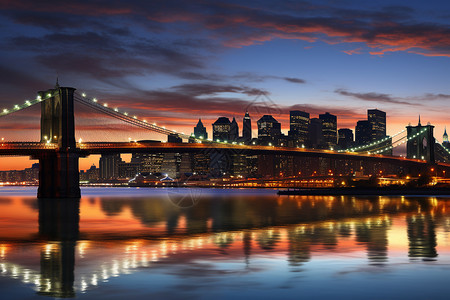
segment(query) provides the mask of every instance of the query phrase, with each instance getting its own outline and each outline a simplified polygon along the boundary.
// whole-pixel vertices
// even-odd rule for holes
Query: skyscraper
[[[231,124],[230,120],[226,117],[219,117],[213,124],[213,140],[215,141],[219,140],[222,141],[229,141],[230,139]]]
[[[261,142],[266,143],[277,143],[279,138],[281,135],[281,125],[273,116],[269,115],[264,115],[264,116],[260,118],[257,122],[258,130],[258,138]]]
[[[310,123],[308,131],[308,144],[310,148],[322,148],[324,143],[323,133],[322,126],[322,122],[323,121],[318,118],[311,118]]]
[[[339,148],[343,150],[347,149],[351,147],[353,143],[353,131],[350,129],[346,128],[342,128],[338,130],[338,144]]]
[[[248,112],[247,110],[243,119],[243,139],[245,143],[247,143],[251,141],[252,137],[252,133],[251,120]]]
[[[444,130],[443,138],[443,142],[442,144],[445,148],[450,149],[450,144],[446,130],[446,127]]]
[[[290,126],[289,137],[294,139],[296,145],[302,145],[306,144],[308,136],[308,130],[310,122],[310,114],[306,112],[302,111],[294,110],[296,111],[290,111]]]
[[[355,129],[355,141],[356,145],[360,146],[363,145],[367,145],[371,142],[372,134],[371,136],[372,131],[372,127],[370,122],[367,120],[362,120],[358,121],[356,126]]]
[[[337,116],[333,115],[328,112],[324,113],[326,114],[320,114],[318,119],[322,120],[322,130],[325,143],[328,147],[332,147],[336,146],[337,142]]]
[[[239,137],[239,130],[238,125],[234,117],[230,125],[230,141],[237,141]]]
[[[201,120],[200,118],[197,124],[194,128],[194,136],[197,138],[206,139],[208,138],[208,134],[205,127],[204,126]]]
[[[99,163],[99,177],[102,179],[106,180],[117,179],[119,176],[119,163],[123,161],[122,160],[121,157],[119,153],[115,154],[102,154]]]
[[[387,136],[386,135],[386,113],[383,111],[376,109],[369,109],[368,112],[368,121],[370,122],[371,126],[371,142],[376,141],[382,139]]]

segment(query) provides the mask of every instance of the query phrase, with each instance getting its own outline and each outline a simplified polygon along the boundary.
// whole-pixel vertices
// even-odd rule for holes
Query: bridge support
[[[79,177],[79,155],[75,140],[74,111],[74,107],[73,94],[76,89],[69,87],[60,87],[57,84],[54,89],[38,92],[39,96],[43,99],[41,106],[41,143],[57,143],[59,148],[54,152],[47,152],[38,156],[40,169],[39,176],[39,181],[38,198],[80,198]]]
[[[430,163],[435,163],[435,142],[434,138],[433,133],[434,126],[429,124],[424,126],[420,124],[420,118],[417,126],[407,126],[407,139],[408,137],[407,146],[407,158],[414,159],[420,159],[425,160]]]

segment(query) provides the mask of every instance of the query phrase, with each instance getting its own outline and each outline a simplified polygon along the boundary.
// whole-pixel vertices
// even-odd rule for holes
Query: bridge
[[[435,161],[435,152],[449,160],[450,153],[447,148],[436,142],[433,136],[433,126],[429,124],[413,126],[409,125],[406,129],[390,137],[365,145],[338,151],[331,150],[309,149],[301,147],[283,147],[272,145],[250,145],[236,142],[216,141],[195,137],[166,128],[147,121],[115,108],[111,108],[105,103],[101,103],[95,98],[89,98],[84,94],[78,94],[73,87],[62,87],[57,84],[53,89],[38,92],[38,96],[33,100],[28,100],[22,105],[16,105],[10,109],[5,109],[0,113],[0,117],[12,114],[35,105],[41,104],[41,111],[40,142],[2,142],[0,148],[0,156],[19,155],[28,156],[39,160],[39,181],[38,198],[80,198],[79,177],[79,158],[95,154],[135,153],[139,152],[148,153],[203,153],[207,152],[228,153],[239,155],[271,155],[301,157],[316,157],[340,160],[377,162],[387,163],[421,171],[425,171],[433,166],[445,172],[450,170],[450,164]],[[75,142],[75,125],[74,102],[80,103],[88,108],[119,120],[130,125],[166,135],[175,135],[184,139],[188,139],[191,143],[169,143],[149,141],[111,142]],[[407,157],[397,157],[384,154],[390,150],[407,142]],[[406,132],[406,136],[400,136]]]

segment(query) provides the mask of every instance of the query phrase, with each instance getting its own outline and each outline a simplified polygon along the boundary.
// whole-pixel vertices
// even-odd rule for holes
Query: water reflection
[[[317,197],[235,196],[217,195],[203,196],[195,207],[180,208],[163,198],[82,198],[80,222],[80,202],[69,199],[42,199],[37,202],[29,199],[11,199],[0,202],[2,206],[28,207],[29,211],[14,220],[0,221],[1,229],[17,224],[15,234],[2,233],[0,245],[0,270],[1,274],[34,286],[39,295],[64,298],[88,291],[113,277],[175,265],[182,268],[199,259],[207,261],[227,260],[242,261],[242,268],[250,269],[260,257],[272,257],[286,262],[289,272],[310,272],[309,263],[323,256],[332,257],[338,254],[341,259],[361,258],[360,253],[364,253],[366,265],[375,268],[387,267],[393,258],[389,251],[399,251],[410,260],[438,260],[438,237],[444,238],[450,230],[447,202],[429,198],[380,197],[366,198],[340,197]],[[32,227],[21,226],[20,221],[25,218],[38,220],[39,229],[37,234]],[[440,251],[447,257],[450,253],[450,248],[440,247]],[[403,244],[396,240],[400,235],[406,237]]]
[[[79,233],[79,200],[71,199],[39,199],[39,236],[47,242],[40,252],[40,279],[38,285],[39,289],[38,294],[43,295],[60,298],[75,297],[74,282],[75,258],[75,248]]]

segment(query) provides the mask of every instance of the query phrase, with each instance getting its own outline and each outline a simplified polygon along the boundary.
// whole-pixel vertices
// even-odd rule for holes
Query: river
[[[82,197],[79,201],[71,199],[36,199],[36,188],[0,187],[0,299],[43,299],[69,297],[84,299],[346,299],[448,299],[450,270],[450,197],[378,196],[369,197],[333,196],[277,196],[275,190],[228,189],[82,188]]]

